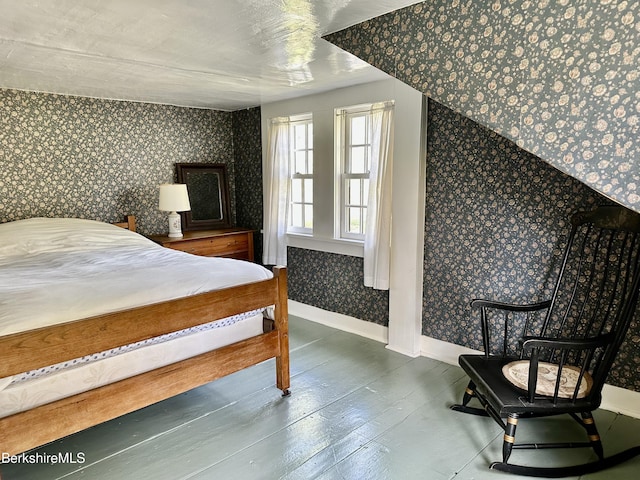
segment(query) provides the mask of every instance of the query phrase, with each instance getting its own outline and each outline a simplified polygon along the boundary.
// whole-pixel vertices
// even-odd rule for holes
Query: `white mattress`
[[[105,223],[75,219],[38,219],[18,221],[0,225],[0,336],[12,333],[232,286],[271,278],[271,272],[256,264],[231,259],[200,257],[162,247],[135,233]],[[228,318],[210,324],[131,346],[122,347],[55,366],[0,380],[0,417],[39,405],[165,365],[262,333],[262,312],[250,312],[245,315]]]
[[[97,358],[78,366],[69,361],[70,366],[30,379],[22,374],[22,381],[7,379],[9,383],[0,392],[0,418],[126,378],[206,352],[262,333],[263,317],[261,312],[219,328],[209,328],[178,336],[168,341],[147,345],[115,355],[113,351],[97,354]]]
[[[112,225],[89,220],[36,218],[0,224],[0,335],[8,334],[125,309],[271,278],[272,272],[254,263],[224,258],[201,257],[162,247],[140,235]]]

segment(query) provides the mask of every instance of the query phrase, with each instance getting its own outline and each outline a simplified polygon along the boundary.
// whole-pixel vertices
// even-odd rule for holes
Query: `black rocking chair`
[[[452,406],[453,410],[491,417],[504,429],[502,461],[491,463],[490,468],[515,474],[540,477],[578,476],[613,466],[640,454],[640,445],[606,458],[592,414],[600,405],[602,388],[634,315],[640,289],[640,216],[622,207],[601,207],[592,212],[578,213],[572,217],[572,228],[552,297],[549,301],[526,305],[517,305],[474,299],[472,307],[480,310],[484,355],[460,355],[459,364],[471,378],[461,404]],[[589,442],[515,444],[515,436],[519,419],[550,416],[568,413],[585,429]],[[539,467],[508,463],[512,449],[568,448],[572,447],[592,447],[597,456],[597,460],[578,465],[558,467]],[[469,407],[468,402],[475,397],[484,408]]]

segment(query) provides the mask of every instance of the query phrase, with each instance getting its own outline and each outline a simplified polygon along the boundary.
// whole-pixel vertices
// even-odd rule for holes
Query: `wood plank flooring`
[[[274,361],[268,361],[205,386],[45,446],[31,454],[84,456],[84,463],[2,464],[2,480],[76,479],[313,479],[488,479],[513,478],[486,468],[489,462],[500,459],[502,432],[492,420],[453,412],[446,407],[459,400],[468,380],[460,368],[425,358],[412,359],[385,349],[380,343],[291,316],[292,396],[283,399],[275,387]],[[640,444],[640,421],[600,410],[595,414],[607,455],[631,446]],[[552,436],[583,435],[573,420],[522,420],[518,429],[519,442],[541,434]],[[567,452],[548,451],[514,452],[513,462],[550,464],[580,459],[589,454],[587,450]],[[583,479],[638,479],[640,464],[639,458],[615,468]]]

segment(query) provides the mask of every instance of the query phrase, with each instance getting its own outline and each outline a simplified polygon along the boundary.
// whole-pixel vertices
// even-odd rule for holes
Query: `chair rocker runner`
[[[542,477],[578,476],[613,466],[640,454],[640,445],[606,458],[592,413],[600,405],[602,388],[635,313],[640,287],[640,215],[621,207],[608,206],[574,215],[571,221],[572,227],[552,297],[549,301],[526,305],[519,305],[475,299],[471,305],[480,311],[484,354],[459,356],[459,364],[471,378],[460,405],[452,405],[452,410],[491,417],[504,429],[502,461],[491,463],[490,468],[515,474]],[[567,413],[585,429],[588,442],[515,444],[517,424],[521,418],[545,417]],[[597,460],[578,465],[562,467],[541,467],[517,465],[508,462],[513,449],[569,448],[592,447],[597,456]],[[472,398],[478,399],[483,408],[467,406]]]

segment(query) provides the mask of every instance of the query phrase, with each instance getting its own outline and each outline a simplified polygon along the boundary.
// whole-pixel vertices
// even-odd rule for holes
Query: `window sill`
[[[363,242],[354,240],[326,238],[320,238],[308,235],[288,233],[287,235],[288,241],[288,246],[319,251],[364,258],[364,247]]]

